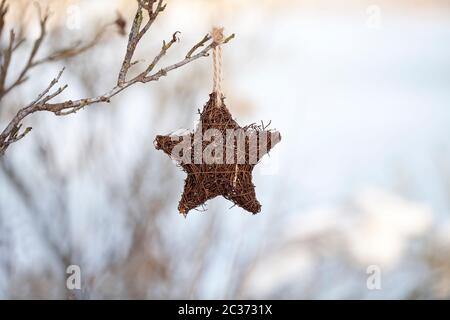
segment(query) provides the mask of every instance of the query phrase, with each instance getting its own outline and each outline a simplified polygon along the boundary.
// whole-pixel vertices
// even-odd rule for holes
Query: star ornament
[[[261,206],[256,197],[255,188],[252,182],[252,171],[261,158],[271,150],[281,139],[280,132],[272,130],[266,130],[268,126],[252,124],[241,128],[234,119],[225,105],[223,96],[219,107],[217,104],[216,94],[212,93],[209,100],[200,114],[200,121],[195,131],[181,136],[173,135],[157,135],[154,143],[157,150],[161,150],[178,163],[187,174],[184,186],[184,190],[178,208],[179,212],[185,215],[191,210],[203,205],[209,200],[218,196],[222,196],[244,209],[254,214],[260,212]]]

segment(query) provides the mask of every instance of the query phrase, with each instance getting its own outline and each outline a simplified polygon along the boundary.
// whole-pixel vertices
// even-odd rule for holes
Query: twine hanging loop
[[[213,50],[213,92],[216,93],[216,106],[220,107],[222,103],[222,81],[223,77],[222,66],[222,45],[224,41],[224,33],[223,35],[224,28],[214,27],[211,33],[214,45]]]

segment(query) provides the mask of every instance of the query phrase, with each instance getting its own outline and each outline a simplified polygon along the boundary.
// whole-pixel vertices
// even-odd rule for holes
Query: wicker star
[[[216,106],[216,94],[212,93],[209,100],[200,114],[200,120],[199,124],[194,132],[181,136],[170,135],[166,136],[158,135],[155,140],[155,148],[163,151],[178,163],[187,174],[184,186],[184,190],[178,208],[179,212],[185,215],[191,210],[202,205],[208,200],[218,196],[222,196],[248,211],[254,214],[260,212],[261,206],[256,197],[255,188],[252,182],[252,170],[262,157],[272,149],[281,139],[279,132],[267,129],[263,126],[252,125],[241,127],[234,121],[222,98],[220,107]]]

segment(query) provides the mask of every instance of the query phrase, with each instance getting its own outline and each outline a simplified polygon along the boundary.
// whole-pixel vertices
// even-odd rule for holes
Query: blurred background
[[[59,118],[49,113],[35,114],[24,122],[34,129],[27,137],[11,146],[0,160],[0,299],[176,299],[274,298],[279,299],[449,299],[450,291],[450,3],[445,0],[344,0],[340,1],[324,0],[167,0],[168,7],[142,41],[135,57],[150,62],[158,51],[162,42],[179,29],[182,37],[161,63],[161,67],[181,60],[192,45],[200,40],[214,25],[224,25],[227,33],[236,33],[236,38],[224,47],[224,81],[227,106],[240,124],[272,120],[272,127],[280,131],[283,139],[255,170],[254,181],[263,212],[253,216],[220,197],[207,202],[207,212],[192,211],[185,219],[176,211],[185,175],[165,154],[154,149],[153,137],[182,128],[192,129],[212,87],[211,58],[203,58],[174,71],[160,81],[136,86],[115,97],[110,105],[93,105],[73,115]],[[99,95],[113,87],[124,55],[127,38],[111,28],[95,47],[74,58],[36,67],[29,80],[0,101],[0,120],[2,131],[19,107],[33,100],[65,64],[64,82],[70,86],[59,99],[73,99]],[[115,20],[119,11],[128,23],[126,32],[137,8],[135,0],[82,0],[78,1],[39,1],[53,12],[49,25],[49,35],[40,55],[76,41],[90,41],[101,26]],[[29,40],[38,37],[39,21],[32,1],[12,0],[6,28],[21,27]],[[73,264],[81,267],[82,290],[66,289],[66,267]],[[21,69],[32,41],[27,43],[12,61],[12,71]],[[379,277],[376,289],[369,284],[374,267]],[[8,45],[4,35],[1,47]]]

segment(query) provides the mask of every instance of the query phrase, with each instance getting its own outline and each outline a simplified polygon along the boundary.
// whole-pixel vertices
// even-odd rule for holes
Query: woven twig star
[[[186,215],[189,211],[202,205],[208,200],[220,195],[253,214],[260,212],[261,206],[256,198],[255,187],[252,182],[252,170],[261,158],[273,148],[280,140],[280,135],[278,131],[267,130],[262,126],[251,125],[241,128],[233,119],[222,98],[220,107],[216,106],[216,94],[212,93],[208,102],[201,113],[199,124],[194,132],[183,136],[164,136],[158,135],[155,140],[155,149],[162,150],[172,158],[177,161],[187,174],[183,192],[178,208],[181,213]]]

